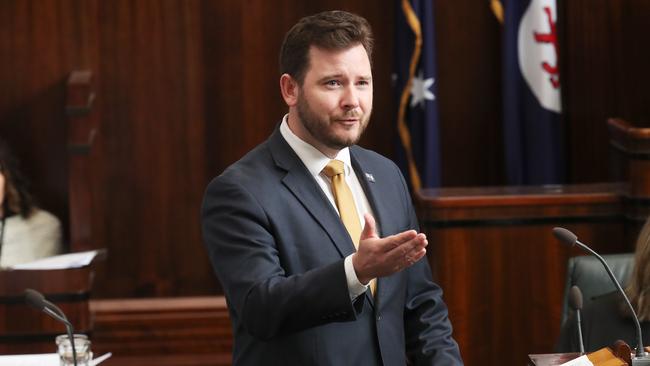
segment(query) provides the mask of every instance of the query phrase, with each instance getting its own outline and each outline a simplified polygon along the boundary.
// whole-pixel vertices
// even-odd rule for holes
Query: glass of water
[[[74,334],[73,336],[77,359],[77,366],[90,366],[93,354],[92,356],[90,345],[91,343],[86,334]],[[66,334],[56,336],[56,342],[60,359],[60,366],[74,366],[73,352],[69,336]]]

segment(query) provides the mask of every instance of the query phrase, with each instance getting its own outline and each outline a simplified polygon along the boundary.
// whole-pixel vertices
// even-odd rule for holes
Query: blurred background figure
[[[15,265],[32,261],[41,258],[59,254],[62,249],[62,238],[60,222],[55,216],[35,206],[34,200],[28,190],[27,182],[19,170],[17,160],[12,154],[6,141],[0,140],[0,238],[0,269]]]
[[[595,296],[591,302],[585,305],[582,311],[582,326],[584,347],[585,351],[590,352],[612,345],[616,340],[622,340],[632,347],[636,346],[636,328],[629,308],[618,291],[614,291],[603,295]],[[647,346],[650,335],[650,216],[642,227],[636,242],[633,271],[627,284],[621,283],[640,321],[644,343]],[[571,314],[562,328],[556,351],[561,352],[578,352],[579,348],[577,328],[575,313]]]

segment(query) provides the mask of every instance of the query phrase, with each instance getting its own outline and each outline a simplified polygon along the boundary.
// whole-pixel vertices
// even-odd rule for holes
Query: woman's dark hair
[[[4,176],[5,182],[5,188],[3,204],[4,214],[6,216],[18,214],[26,218],[32,213],[34,203],[32,196],[28,190],[28,182],[20,171],[18,162],[8,145],[4,140],[0,139],[0,172]]]

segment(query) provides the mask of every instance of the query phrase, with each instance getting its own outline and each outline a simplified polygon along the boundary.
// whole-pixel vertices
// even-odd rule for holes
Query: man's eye
[[[326,85],[329,86],[333,87],[338,86],[342,85],[341,84],[338,80],[330,80],[326,82]]]

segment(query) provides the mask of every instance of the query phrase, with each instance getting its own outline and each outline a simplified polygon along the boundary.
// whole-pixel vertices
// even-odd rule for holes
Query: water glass
[[[75,334],[73,335],[77,359],[77,366],[89,366],[93,357],[90,347],[91,343],[86,334]],[[74,366],[74,362],[72,348],[69,336],[66,334],[56,336],[56,342],[60,359],[60,366]]]

